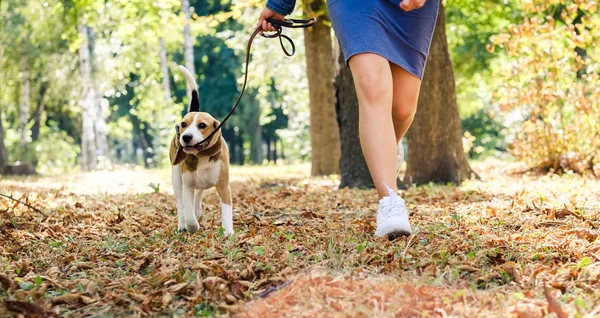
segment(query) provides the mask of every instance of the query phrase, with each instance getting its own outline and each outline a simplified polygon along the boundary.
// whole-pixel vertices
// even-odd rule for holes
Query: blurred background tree
[[[166,0],[162,1],[128,0],[7,0],[1,2],[0,62],[2,82],[0,90],[0,172],[56,174],[75,169],[105,169],[117,164],[133,164],[148,167],[166,166],[168,141],[187,104],[186,83],[176,65],[192,65],[198,83],[202,109],[221,119],[228,111],[239,93],[247,39],[265,2],[256,0]],[[598,14],[594,1],[570,1],[458,0],[445,3],[447,43],[455,76],[458,111],[468,157],[475,159],[491,156],[513,157],[541,170],[594,172],[598,164],[598,47]],[[319,16],[320,26],[306,30],[285,30],[296,42],[297,54],[290,59],[279,51],[276,41],[258,38],[253,47],[248,89],[237,112],[222,130],[229,145],[232,164],[248,164],[312,162],[313,175],[339,172],[340,151],[358,140],[349,123],[339,110],[341,106],[353,107],[352,77],[338,62],[339,55],[328,19],[325,1],[299,1],[294,15]],[[342,171],[361,171],[361,152],[359,147],[342,158]]]

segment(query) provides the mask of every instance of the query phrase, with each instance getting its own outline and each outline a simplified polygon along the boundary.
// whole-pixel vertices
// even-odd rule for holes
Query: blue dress
[[[403,68],[418,78],[422,78],[438,13],[439,0],[428,0],[423,7],[407,12],[399,7],[400,0],[327,0],[328,12],[346,62],[353,56],[360,53],[374,53]],[[287,15],[293,11],[295,4],[295,0],[267,0],[267,7],[278,14]]]

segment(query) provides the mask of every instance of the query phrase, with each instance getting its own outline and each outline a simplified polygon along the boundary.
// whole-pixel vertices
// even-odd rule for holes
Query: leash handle
[[[275,26],[290,28],[307,28],[312,26],[316,24],[317,23],[317,19],[313,17],[313,18],[306,19],[302,19],[288,18],[282,20],[271,18],[266,19],[267,22],[273,24],[271,25]]]

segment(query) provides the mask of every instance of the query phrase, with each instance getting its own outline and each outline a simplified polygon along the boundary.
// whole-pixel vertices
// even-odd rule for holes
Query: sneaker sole
[[[411,233],[407,231],[400,230],[398,231],[393,231],[388,234],[388,239],[389,241],[393,241],[398,238],[404,236],[410,236],[411,234]]]

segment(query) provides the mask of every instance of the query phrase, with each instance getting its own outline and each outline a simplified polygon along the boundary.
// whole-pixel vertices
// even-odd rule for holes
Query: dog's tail
[[[190,104],[188,108],[188,112],[199,112],[200,110],[200,106],[198,92],[198,88],[195,80],[192,75],[184,66],[180,65],[178,67],[179,69],[183,74],[187,81],[187,84],[191,91],[191,99]]]

